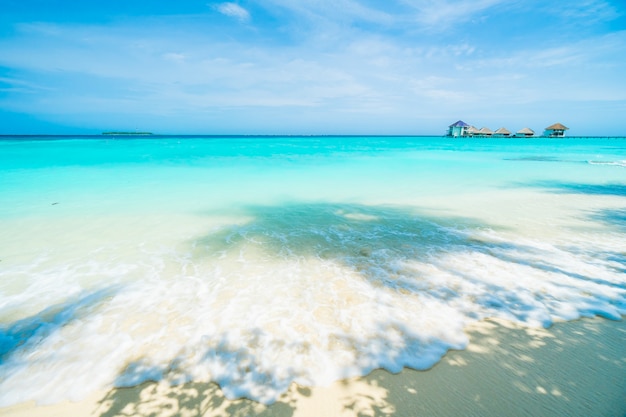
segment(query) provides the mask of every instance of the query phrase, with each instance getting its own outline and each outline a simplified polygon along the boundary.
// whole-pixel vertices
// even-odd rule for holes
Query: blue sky
[[[479,127],[518,129],[528,126],[539,132],[556,121],[569,126],[571,135],[626,135],[626,2],[619,0],[249,0],[226,2],[199,0],[107,0],[0,0],[0,134],[97,133],[109,130],[137,130],[168,134],[442,134],[448,125],[460,119]]]

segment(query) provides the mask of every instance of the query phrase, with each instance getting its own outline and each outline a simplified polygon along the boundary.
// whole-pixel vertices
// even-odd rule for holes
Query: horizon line
[[[105,132],[107,133],[69,134],[50,134],[46,133],[30,134],[8,134],[0,133],[0,138],[19,137],[19,138],[40,137],[66,137],[79,138],[83,137],[96,138],[126,138],[145,139],[163,137],[216,137],[233,138],[256,137],[329,137],[436,137],[456,139],[527,139],[542,138],[557,139],[580,138],[626,138],[626,135],[569,135],[558,137],[554,137],[541,135],[527,136],[487,136],[465,137],[452,137],[445,134],[217,134],[197,133],[187,134],[138,132],[140,133],[127,132],[113,133]]]

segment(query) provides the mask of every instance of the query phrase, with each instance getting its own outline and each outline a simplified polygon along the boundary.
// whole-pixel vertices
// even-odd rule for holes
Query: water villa
[[[511,136],[511,132],[505,128],[503,127],[501,127],[494,132],[494,136],[501,137],[507,137]]]
[[[475,136],[480,135],[480,131],[476,128],[474,126],[470,126],[467,130],[467,135],[470,136]]]
[[[570,129],[560,123],[556,123],[546,128],[545,127],[544,136],[553,137],[563,137],[565,134],[565,130],[566,130]]]
[[[514,137],[519,138],[524,138],[535,137],[535,131],[527,127],[522,128],[514,134],[504,127],[499,127],[495,132],[485,126],[479,129],[460,120],[449,126],[446,136],[451,137],[487,137],[510,138]],[[542,136],[545,137],[563,137],[568,128],[560,123],[556,123],[546,128]]]
[[[470,126],[464,122],[460,120],[455,123],[449,126],[447,136],[456,137],[463,136],[467,136],[467,130]]]
[[[534,136],[535,132],[531,129],[527,127],[523,128],[516,132],[515,136],[520,137],[530,137]]]

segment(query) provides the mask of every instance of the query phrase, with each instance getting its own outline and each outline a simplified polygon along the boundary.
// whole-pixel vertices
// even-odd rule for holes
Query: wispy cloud
[[[287,10],[300,17],[309,19],[318,20],[332,21],[340,23],[363,22],[386,24],[391,24],[395,18],[386,10],[389,5],[379,8],[372,7],[371,4],[365,5],[362,1],[352,0],[322,0],[312,1],[290,0],[267,0],[267,4]]]
[[[413,9],[413,15],[415,20],[422,28],[444,30],[457,24],[479,18],[481,14],[493,7],[507,2],[503,0],[403,0],[407,5]]]
[[[229,2],[225,2],[215,6],[215,9],[219,12],[227,16],[232,17],[242,22],[248,22],[251,18],[250,13],[246,9],[235,3]]]
[[[611,2],[604,0],[580,0],[576,2],[572,2],[564,7],[561,3],[551,9],[554,15],[558,14],[567,19],[575,19],[584,22],[589,25],[599,22],[614,20],[623,15],[623,12],[620,12]]]
[[[185,54],[173,52],[167,52],[162,55],[163,59],[167,61],[180,63],[184,61],[185,61],[186,57]]]
[[[0,92],[5,93],[35,94],[40,94],[43,92],[52,90],[51,88],[42,86],[30,81],[25,80],[13,77],[4,77],[0,76]]]
[[[551,47],[544,47],[538,45],[519,50],[514,50],[505,55],[488,58],[479,58],[467,60],[457,66],[461,69],[466,70],[503,69],[533,70],[555,70],[570,73],[581,69],[588,71],[592,68],[598,69],[609,65],[613,66],[618,65],[626,69],[626,63],[622,61],[612,61],[611,56],[626,54],[626,30],[617,32],[587,37]]]

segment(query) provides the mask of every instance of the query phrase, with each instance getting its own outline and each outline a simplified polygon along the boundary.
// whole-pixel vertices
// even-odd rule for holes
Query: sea
[[[28,401],[46,404],[67,400],[78,401],[97,391],[155,381],[177,385],[191,381],[216,382],[228,398],[246,397],[270,405],[293,383],[315,387],[382,368],[395,373],[406,367],[424,371],[436,365],[448,350],[468,348],[467,325],[486,319],[504,319],[530,328],[595,316],[618,321],[626,314],[626,138],[526,138],[514,139],[354,136],[40,136],[18,137],[0,136],[0,407]]]

